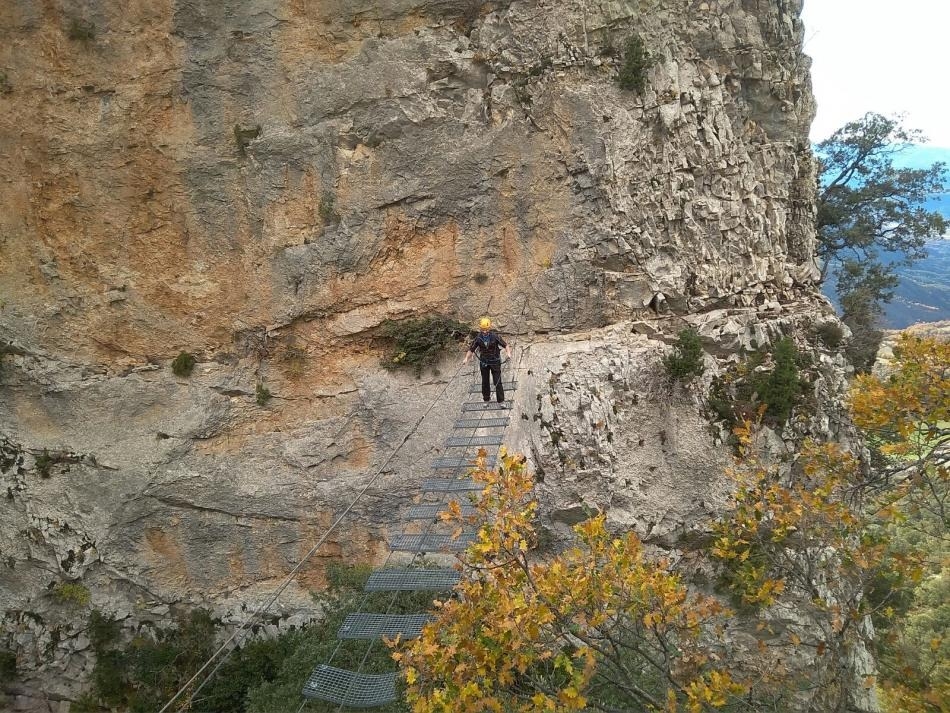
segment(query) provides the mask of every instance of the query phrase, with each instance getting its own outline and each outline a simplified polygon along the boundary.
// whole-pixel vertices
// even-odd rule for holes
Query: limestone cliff
[[[669,335],[693,323],[717,358],[801,330],[829,309],[812,287],[814,166],[806,137],[813,112],[798,0],[290,0],[133,2],[12,0],[0,6],[0,154],[6,169],[0,187],[0,426],[5,497],[0,501],[0,642],[16,648],[28,695],[70,698],[89,670],[81,621],[46,591],[57,582],[82,580],[96,606],[133,621],[164,616],[170,604],[207,605],[228,621],[269,593],[379,465],[456,370],[456,356],[420,380],[380,369],[376,329],[384,319],[443,311],[468,319],[488,310],[518,346],[515,445],[546,474],[542,490],[552,522],[568,522],[587,506],[605,508],[613,521],[659,539],[716,507],[727,450],[716,446],[695,402],[661,409],[637,398]],[[379,558],[388,532],[470,386],[465,378],[452,378],[446,393],[344,528],[288,591],[283,612],[309,617],[307,590],[322,586],[327,558]],[[617,83],[621,47],[636,34],[653,57],[643,92],[624,91]],[[168,364],[182,349],[199,356],[191,378],[174,377]],[[841,361],[828,354],[823,399],[833,402]],[[827,415],[796,425],[800,431],[836,429]],[[265,406],[255,401],[258,382],[275,395]]]

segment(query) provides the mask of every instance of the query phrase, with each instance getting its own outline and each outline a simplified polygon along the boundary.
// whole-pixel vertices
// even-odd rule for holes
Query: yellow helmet
[[[485,329],[490,329],[492,325],[491,320],[486,316],[479,319],[479,328],[484,330]]]

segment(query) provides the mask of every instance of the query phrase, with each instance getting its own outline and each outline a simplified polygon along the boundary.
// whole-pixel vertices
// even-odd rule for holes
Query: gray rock
[[[727,458],[698,409],[699,392],[669,392],[655,366],[683,325],[696,326],[711,357],[727,360],[832,313],[814,288],[814,164],[807,137],[814,109],[798,3],[694,3],[666,0],[644,14],[627,1],[538,3],[513,0],[467,16],[462,3],[422,0],[312,4],[265,0],[226,4],[183,0],[136,16],[90,9],[96,42],[63,63],[45,39],[63,36],[58,17],[25,0],[12,4],[8,72],[17,84],[0,119],[0,151],[10,164],[0,194],[3,257],[0,263],[0,432],[18,454],[0,480],[0,549],[13,563],[0,580],[0,640],[16,642],[26,689],[13,705],[33,711],[80,691],[91,667],[81,625],[64,628],[62,649],[49,664],[43,651],[66,616],[43,594],[52,581],[79,581],[90,590],[93,606],[120,618],[130,631],[144,618],[167,620],[177,606],[203,605],[232,625],[261,603],[358,492],[368,489],[346,523],[281,596],[280,628],[320,617],[310,593],[323,589],[327,561],[383,561],[387,541],[468,394],[474,374],[459,371],[460,351],[420,376],[381,370],[379,328],[384,321],[444,311],[471,320],[487,310],[519,349],[512,449],[524,451],[544,480],[538,488],[548,523],[563,530],[587,508],[602,510],[613,528],[632,527],[659,547],[722,503],[727,487],[719,473]],[[618,62],[603,51],[636,31],[656,60],[641,94],[618,88]],[[833,411],[792,425],[778,439],[843,428]],[[835,402],[843,360],[830,354],[829,377],[816,386],[823,404]],[[167,365],[182,350],[198,357],[191,376],[175,377]],[[54,456],[46,474],[36,461],[45,451]],[[258,384],[273,395],[259,406]]]

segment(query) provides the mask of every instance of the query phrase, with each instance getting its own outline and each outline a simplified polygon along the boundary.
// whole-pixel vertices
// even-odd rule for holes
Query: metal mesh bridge
[[[431,470],[441,476],[422,479],[420,491],[423,498],[441,496],[442,502],[420,502],[408,508],[404,517],[409,522],[430,521],[430,527],[439,522],[439,517],[454,499],[463,517],[477,515],[477,509],[469,502],[485,486],[467,476],[475,468],[479,450],[483,449],[497,452],[510,421],[511,402],[499,403],[491,401],[461,403],[462,418],[454,422],[452,434],[444,443],[444,450],[452,453],[432,460]],[[314,669],[303,688],[303,696],[350,708],[377,708],[397,699],[397,672],[364,673],[321,664]],[[454,568],[422,566],[380,568],[371,573],[364,587],[367,592],[449,591],[460,581],[461,575]],[[367,640],[417,637],[431,617],[430,613],[398,614],[357,612],[347,616],[336,635],[342,640]],[[478,536],[471,529],[455,536],[427,531],[420,533],[406,532],[393,535],[389,542],[390,551],[422,555],[428,553],[457,553],[465,550]],[[514,392],[517,381],[503,381],[505,392]],[[496,455],[490,451],[485,462],[489,468],[496,464]],[[480,384],[475,383],[467,389],[470,394],[480,394]],[[448,470],[452,477],[443,478]]]

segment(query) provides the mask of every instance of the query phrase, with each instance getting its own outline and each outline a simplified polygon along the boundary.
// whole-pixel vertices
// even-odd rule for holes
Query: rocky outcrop
[[[5,324],[23,339],[109,367],[172,356],[182,347],[211,357],[249,328],[284,328],[318,349],[329,339],[360,334],[384,318],[422,309],[484,310],[486,288],[479,275],[497,276],[493,309],[519,331],[567,330],[608,323],[651,304],[659,291],[677,311],[696,311],[737,297],[786,295],[811,278],[813,169],[806,136],[813,110],[796,3],[761,3],[750,12],[739,2],[423,2],[324,4],[258,2],[235,7],[191,0],[121,13],[66,3],[55,10],[20,1],[7,10],[9,45],[3,58],[10,84],[0,143],[10,169],[3,190]],[[643,94],[620,90],[615,80],[618,51],[632,34],[642,37],[654,60]],[[89,22],[93,37],[73,40],[72,22]],[[53,329],[30,329],[34,317]]]
[[[593,512],[604,512],[617,529],[633,528],[645,540],[667,545],[719,512],[730,489],[722,474],[732,463],[730,448],[722,446],[729,432],[707,405],[711,381],[741,359],[744,350],[727,346],[752,342],[766,350],[780,338],[790,336],[813,361],[802,375],[808,386],[805,398],[789,423],[766,439],[773,459],[790,460],[806,437],[849,442],[856,437],[843,407],[847,363],[841,355],[821,345],[813,330],[826,317],[823,310],[804,302],[777,311],[735,308],[686,318],[705,338],[706,352],[704,376],[686,386],[669,382],[661,360],[671,349],[660,337],[678,330],[674,319],[617,323],[600,330],[534,341],[522,351],[514,369],[521,386],[516,401],[524,415],[514,431],[510,449],[527,454],[535,470],[548,524],[561,530]]]
[[[515,446],[528,452],[545,479],[540,488],[554,531],[596,507],[660,542],[715,506],[725,487],[714,475],[728,453],[716,444],[694,399],[658,406],[643,383],[670,335],[689,323],[700,329],[713,362],[819,319],[828,309],[813,292],[813,167],[806,137],[813,111],[797,1],[667,0],[302,2],[182,0],[136,5],[18,0],[1,10],[0,66],[9,90],[0,94],[0,152],[8,169],[0,187],[0,432],[5,438],[0,506],[0,644],[16,648],[27,691],[73,697],[88,669],[76,613],[49,593],[57,582],[82,581],[94,606],[134,622],[163,616],[169,606],[203,604],[230,621],[268,595],[439,394],[446,391],[376,482],[347,527],[303,572],[282,603],[297,618],[313,615],[308,590],[321,587],[329,558],[378,559],[391,526],[469,388],[452,358],[421,379],[380,370],[376,328],[383,320],[439,311],[470,318],[488,310],[521,348]],[[616,81],[622,47],[636,34],[652,56],[643,93],[621,90]],[[183,349],[199,357],[191,377],[175,377],[168,364]],[[257,385],[265,384],[274,398],[257,403]]]

